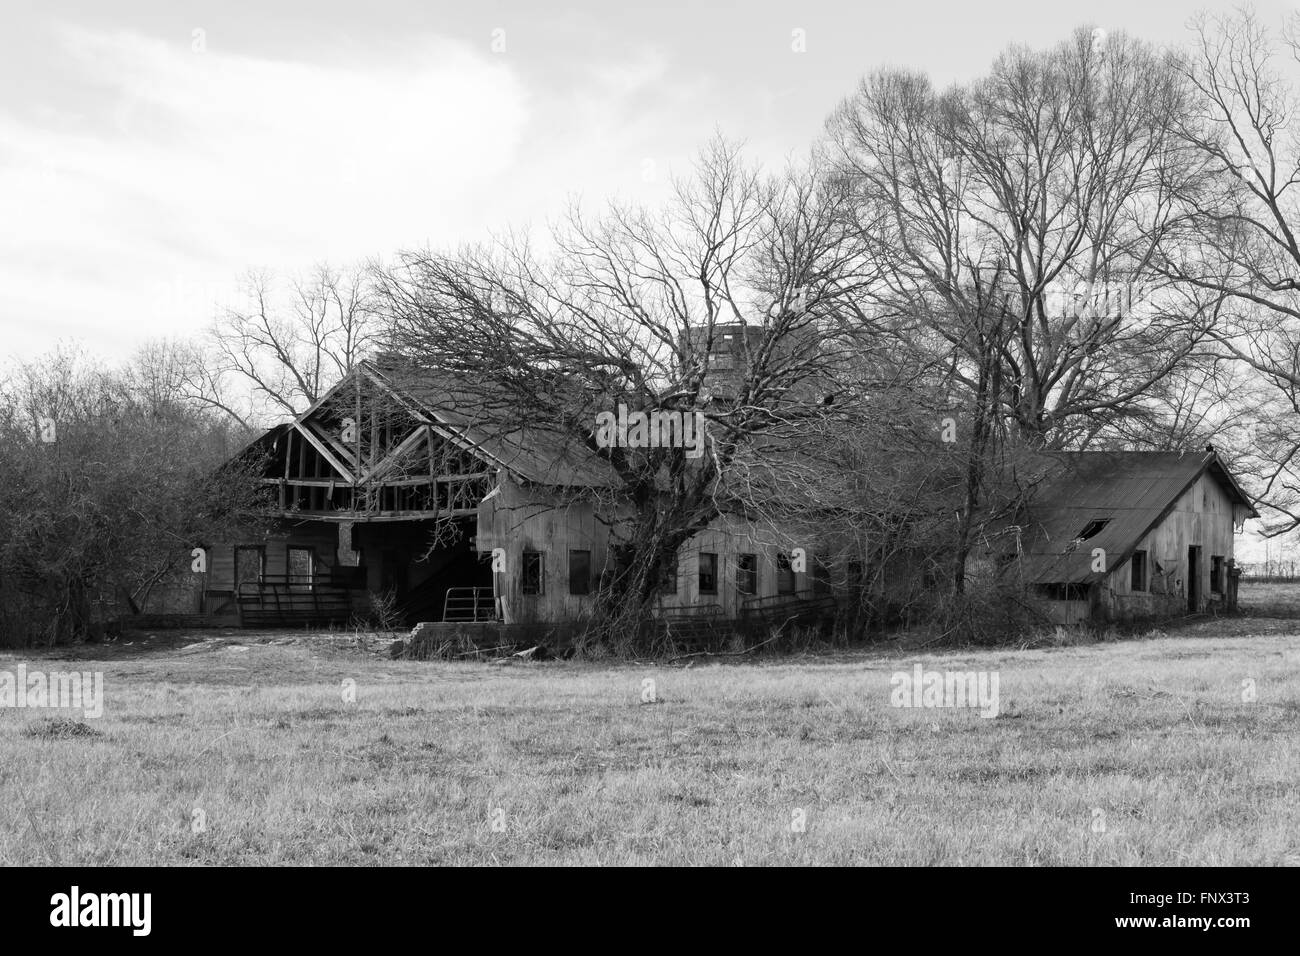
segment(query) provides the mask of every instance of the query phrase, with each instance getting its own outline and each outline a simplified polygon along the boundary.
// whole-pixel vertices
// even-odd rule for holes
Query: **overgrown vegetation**
[[[232,461],[243,437],[227,422],[189,407],[171,394],[164,372],[145,356],[123,369],[101,368],[76,351],[60,350],[45,360],[21,365],[0,386],[0,643],[31,645],[95,637],[113,620],[144,602],[152,589],[191,566],[191,551],[257,510],[257,489],[246,463]]]

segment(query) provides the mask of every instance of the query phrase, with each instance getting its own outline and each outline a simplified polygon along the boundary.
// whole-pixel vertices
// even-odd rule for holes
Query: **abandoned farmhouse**
[[[295,419],[267,430],[248,449],[264,461],[261,480],[275,498],[275,525],[235,540],[208,543],[206,568],[170,610],[253,627],[343,621],[380,610],[392,623],[493,623],[578,627],[593,610],[597,592],[616,564],[615,530],[623,510],[619,477],[592,445],[547,427],[512,424],[513,411],[438,375],[366,360]],[[1155,618],[1235,605],[1234,535],[1256,510],[1215,452],[1208,449],[1196,452],[1060,452],[1043,455],[1034,493],[1011,521],[976,549],[999,580],[1031,593],[1050,619],[1060,623]],[[742,514],[723,514],[683,546],[658,586],[655,612],[666,619],[825,618],[862,604],[864,554],[850,556],[838,541],[758,526]],[[924,587],[912,564],[873,577],[877,604],[899,592]]]

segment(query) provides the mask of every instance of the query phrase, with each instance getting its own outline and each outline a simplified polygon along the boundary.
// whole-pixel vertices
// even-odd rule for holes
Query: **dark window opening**
[[[1038,586],[1039,595],[1049,600],[1064,601],[1087,601],[1089,597],[1088,585],[1084,584],[1062,583],[1052,583]]]
[[[784,553],[778,553],[776,559],[777,593],[783,595],[796,593],[797,587],[795,573],[792,568],[790,556]]]
[[[1088,523],[1078,535],[1078,540],[1087,540],[1095,536],[1101,532],[1109,522],[1110,518],[1094,519]]]
[[[539,552],[525,550],[522,555],[521,586],[522,593],[526,595],[539,595],[543,593],[544,571],[543,555]]]
[[[678,590],[678,561],[676,553],[663,559],[659,571],[659,593],[669,595],[676,595]]]
[[[569,592],[573,595],[586,595],[590,593],[591,570],[591,550],[569,550]]]
[[[701,552],[699,556],[699,569],[698,573],[699,585],[699,594],[718,594],[718,580],[717,573],[718,557],[717,553]]]
[[[1147,551],[1135,551],[1130,560],[1131,572],[1130,587],[1132,591],[1139,592],[1148,590],[1147,579]]]
[[[862,587],[864,583],[864,565],[862,561],[856,560],[848,561],[847,568],[848,581],[849,587],[856,590]]]
[[[822,560],[815,558],[813,562],[813,594],[829,594],[831,591],[830,570]]]
[[[1211,576],[1210,585],[1212,593],[1220,594],[1224,593],[1224,556],[1218,555],[1211,555]]]
[[[757,556],[751,553],[743,553],[738,556],[736,579],[737,590],[742,594],[751,595],[756,594],[758,589]]]
[[[928,591],[933,590],[938,587],[939,582],[939,578],[937,570],[932,564],[927,564],[922,571],[922,589]]]
[[[264,549],[259,546],[237,546],[234,553],[234,580],[236,591],[243,583],[259,584],[264,572]]]

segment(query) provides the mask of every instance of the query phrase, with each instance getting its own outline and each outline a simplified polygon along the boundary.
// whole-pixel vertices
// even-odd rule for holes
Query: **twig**
[[[774,636],[749,648],[739,651],[705,651],[695,652],[683,655],[679,655],[669,659],[664,663],[671,664],[677,661],[695,657],[708,656],[743,656],[777,639],[778,635]]]

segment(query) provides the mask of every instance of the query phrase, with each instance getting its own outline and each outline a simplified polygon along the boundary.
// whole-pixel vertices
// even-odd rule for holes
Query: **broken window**
[[[1218,555],[1211,555],[1211,572],[1210,587],[1212,593],[1220,594],[1224,593],[1224,556]]]
[[[1134,551],[1130,560],[1131,572],[1130,589],[1135,592],[1148,591],[1147,580],[1147,551]]]
[[[831,587],[830,572],[828,566],[819,558],[814,558],[813,565],[813,594],[827,594],[831,593]]]
[[[591,568],[591,550],[569,550],[569,592],[573,595],[586,595],[590,593]]]
[[[313,547],[288,547],[287,552],[287,570],[289,588],[297,590],[310,590],[315,569],[315,551]]]
[[[543,593],[544,571],[543,553],[525,550],[522,555],[521,582],[522,593],[526,595],[539,595]]]
[[[264,573],[264,549],[259,546],[237,546],[234,553],[234,582],[236,591],[244,583],[255,585],[259,583]]]
[[[796,593],[797,587],[795,572],[793,571],[790,556],[780,551],[776,558],[777,593],[783,595]]]
[[[699,556],[698,585],[700,594],[718,594],[718,579],[717,575],[718,557],[717,553],[701,552]]]
[[[751,595],[756,594],[758,589],[757,556],[751,553],[743,553],[738,556],[736,578],[737,590],[742,594]]]
[[[1110,518],[1102,518],[1090,521],[1078,535],[1078,540],[1087,540],[1099,534],[1108,523]]]

